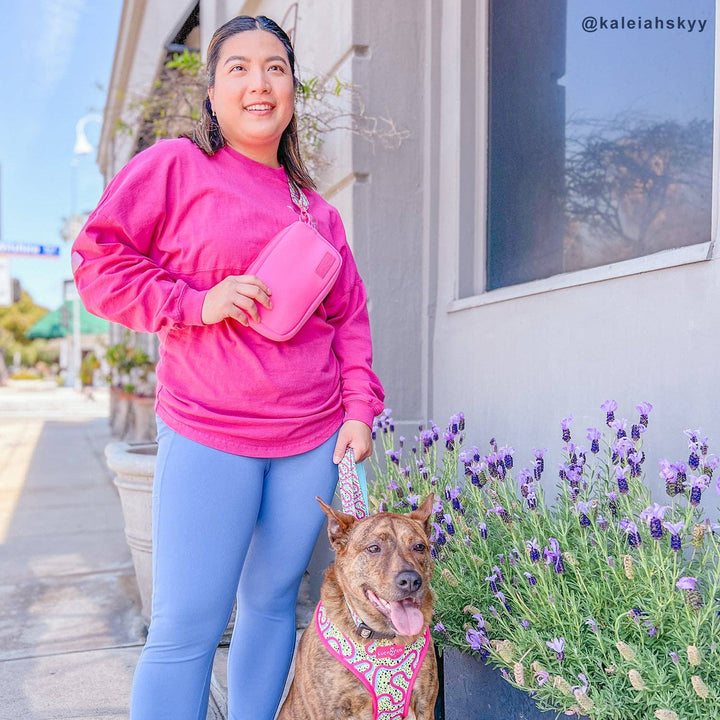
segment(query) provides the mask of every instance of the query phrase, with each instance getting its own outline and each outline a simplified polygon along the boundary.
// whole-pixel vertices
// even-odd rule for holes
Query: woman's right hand
[[[202,322],[208,326],[229,317],[234,319],[244,326],[249,326],[249,318],[259,322],[257,302],[268,309],[272,309],[272,304],[270,299],[271,291],[260,279],[252,275],[243,275],[239,276],[229,276],[216,285],[207,292],[202,307]]]

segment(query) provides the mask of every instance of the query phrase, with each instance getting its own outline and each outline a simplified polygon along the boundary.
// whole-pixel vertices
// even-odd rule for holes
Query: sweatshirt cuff
[[[207,291],[202,291],[186,286],[181,298],[179,320],[181,324],[193,326],[200,326],[204,324],[202,320],[202,309]]]
[[[375,413],[372,407],[368,403],[360,401],[353,401],[346,404],[345,421],[356,420],[363,422],[372,429],[374,419],[378,413]]]

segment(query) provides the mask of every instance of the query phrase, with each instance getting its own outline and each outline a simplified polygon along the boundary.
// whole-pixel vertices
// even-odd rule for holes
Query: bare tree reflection
[[[668,248],[684,246],[708,240],[710,236],[712,141],[712,121],[695,119],[688,122],[633,120],[621,116],[611,120],[568,122],[566,169],[566,207],[567,221],[564,246],[565,270],[573,270],[644,255]]]

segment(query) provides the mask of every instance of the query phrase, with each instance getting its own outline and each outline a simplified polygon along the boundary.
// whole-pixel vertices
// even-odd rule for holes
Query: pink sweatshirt
[[[224,451],[254,457],[282,457],[308,451],[328,439],[344,420],[360,420],[371,426],[373,417],[383,411],[383,388],[371,368],[372,354],[365,290],[349,248],[338,212],[315,192],[308,192],[309,209],[320,233],[340,251],[343,261],[340,276],[324,301],[299,332],[288,342],[276,343],[230,319],[211,325],[202,324],[201,313],[205,293],[228,275],[241,275],[274,234],[297,219],[284,170],[264,166],[226,147],[209,158],[188,139],[162,141],[134,157],[112,181],[72,247],[75,282],[88,311],[138,331],[158,332],[160,344],[156,409],[160,419],[183,436]]]

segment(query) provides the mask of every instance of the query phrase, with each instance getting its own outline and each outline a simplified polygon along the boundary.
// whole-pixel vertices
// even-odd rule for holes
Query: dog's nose
[[[404,571],[397,574],[395,581],[397,587],[404,591],[411,592],[417,591],[422,585],[422,579],[418,572],[414,571]]]

